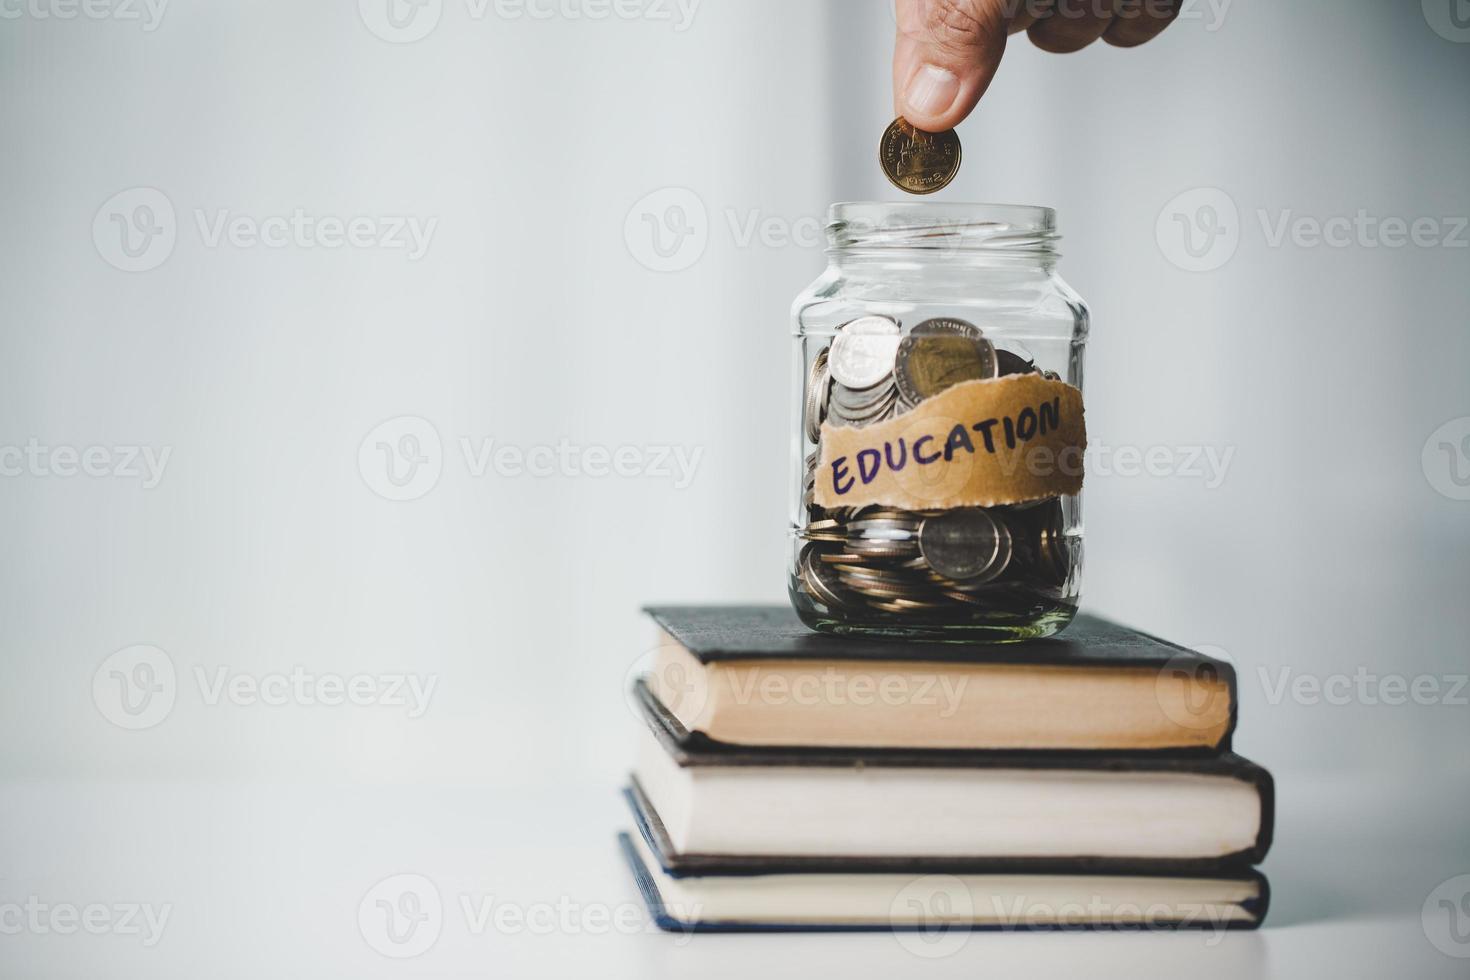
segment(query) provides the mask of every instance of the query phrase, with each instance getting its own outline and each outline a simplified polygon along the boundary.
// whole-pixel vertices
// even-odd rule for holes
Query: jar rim
[[[929,249],[964,250],[981,249],[1031,255],[1051,254],[1058,238],[1055,209],[1043,206],[928,201],[920,202],[838,202],[829,207],[827,235],[834,249]]]

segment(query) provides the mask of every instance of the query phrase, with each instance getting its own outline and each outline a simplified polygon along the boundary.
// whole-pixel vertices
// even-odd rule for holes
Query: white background
[[[1344,704],[1290,693],[1297,678],[1430,677],[1446,692],[1468,671],[1470,509],[1453,478],[1468,475],[1470,232],[1455,247],[1271,244],[1280,218],[1452,218],[1470,215],[1470,39],[1428,1],[1202,4],[1148,47],[1051,56],[1014,40],[991,94],[961,130],[966,163],[946,199],[1049,204],[1061,213],[1065,276],[1093,308],[1087,396],[1094,444],[1233,454],[1218,487],[1187,473],[1089,476],[1087,607],[1235,660],[1241,676],[1240,750],[1273,769],[1281,793],[1271,926],[1210,946],[1200,936],[976,936],[954,956],[920,963],[889,936],[674,939],[559,927],[548,935],[469,928],[458,897],[615,907],[634,899],[611,846],[634,728],[620,689],[653,638],[639,605],[675,601],[784,601],[790,301],[824,264],[809,236],[831,201],[893,198],[876,167],[876,140],[890,118],[891,16],[885,4],[702,0],[691,15],[590,18],[571,6],[429,2],[397,37],[381,4],[172,0],[154,24],[143,5],[62,19],[66,0],[27,0],[0,19],[0,258],[0,446],[52,452],[0,477],[0,797],[0,903],[170,905],[162,940],[25,928],[0,934],[7,976],[349,975],[806,975],[815,965],[852,974],[1091,974],[1462,975],[1466,965],[1431,946],[1420,908],[1440,882],[1470,871],[1466,703],[1384,704],[1377,680],[1356,681]],[[460,441],[522,447],[671,447],[698,461],[687,487],[676,475],[472,474]],[[299,668],[315,677],[415,675],[436,685],[420,717],[392,704],[267,704],[208,694],[221,674],[257,680]],[[425,249],[210,243],[221,213],[255,223],[299,210],[315,218],[434,221]],[[427,876],[443,898],[442,936],[418,959],[381,957],[356,924],[373,884],[400,872]],[[104,660],[139,643],[163,650],[174,673],[173,707],[140,731],[119,727]],[[440,476],[393,502],[371,432],[406,415],[385,441],[431,426]],[[1174,214],[1195,215],[1212,187],[1236,210],[1207,272],[1189,272]],[[156,487],[127,474],[63,476],[65,452],[98,446],[169,452]],[[132,218],[151,187],[173,208],[169,230],[127,271],[112,213]],[[692,198],[691,237],[662,272],[647,230]],[[744,235],[767,218],[806,243]]]

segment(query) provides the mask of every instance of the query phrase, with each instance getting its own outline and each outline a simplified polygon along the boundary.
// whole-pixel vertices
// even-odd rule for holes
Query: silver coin
[[[893,384],[893,378],[889,375],[885,375],[872,384],[859,386],[842,384],[840,381],[833,383],[837,393],[844,396],[844,401],[860,401],[871,400],[884,394]]]
[[[850,422],[858,422],[870,420],[892,409],[897,401],[896,395],[865,406],[854,406],[842,405],[834,402],[831,411],[832,417]]]
[[[860,535],[870,537],[885,537],[903,540],[916,534],[919,522],[878,518],[864,518],[847,523],[846,528],[849,535]]]
[[[913,532],[907,529],[893,529],[887,530],[874,529],[856,533],[850,531],[847,540],[862,542],[893,542],[908,543],[913,537]]]
[[[1039,518],[1036,536],[1036,554],[1035,569],[1044,585],[1063,587],[1070,576],[1073,561],[1071,544],[1066,534],[1064,510],[1060,498],[1052,498],[1034,513]]]
[[[893,409],[891,406],[868,415],[850,417],[834,418],[832,425],[843,426],[851,428],[862,428],[881,423],[892,417]]]
[[[878,559],[882,558],[907,559],[914,557],[920,553],[917,541],[888,541],[882,540],[848,539],[845,543],[845,551],[852,554]]]
[[[897,397],[897,388],[889,382],[866,390],[847,389],[843,386],[834,384],[829,392],[829,412],[835,414],[858,415],[877,410]]]
[[[862,413],[896,399],[898,394],[896,386],[890,383],[884,383],[867,390],[855,391],[840,385],[833,385],[830,398],[832,408],[849,414]]]
[[[897,322],[885,316],[866,316],[842,325],[833,341],[829,361],[832,376],[839,383],[851,389],[867,389],[882,382],[892,373],[900,335],[900,328]]]
[[[861,408],[849,410],[851,414],[862,416],[872,416],[885,413],[893,408],[898,399],[897,389],[891,389],[879,400]]]
[[[860,426],[872,425],[891,417],[896,405],[896,400],[891,400],[867,411],[859,413],[853,413],[847,416],[848,422],[853,425]]]
[[[832,393],[833,397],[841,403],[851,405],[867,404],[887,396],[894,389],[894,382],[891,375],[886,375],[875,384],[864,387],[852,387],[839,382],[834,383]]]
[[[832,570],[816,559],[818,554],[817,549],[810,549],[803,555],[800,564],[801,578],[810,596],[832,609],[840,608],[845,604],[841,594],[841,585]]]
[[[834,409],[830,419],[833,425],[859,428],[879,423],[894,417],[896,406],[896,399],[863,413],[847,413]]]
[[[828,396],[831,380],[828,368],[829,348],[824,348],[817,356],[812,365],[808,379],[808,387],[805,405],[806,433],[809,441],[815,443],[820,440],[820,427],[825,418]]]
[[[918,541],[920,552],[935,572],[945,578],[960,581],[975,579],[991,573],[994,568],[1010,560],[1009,534],[986,510],[975,508],[951,510],[941,516],[925,519],[919,528]]]
[[[992,516],[998,532],[998,540],[997,557],[990,567],[978,581],[983,582],[993,581],[1000,578],[1007,570],[1013,561],[1015,550],[1013,534],[1003,515],[994,512]]]

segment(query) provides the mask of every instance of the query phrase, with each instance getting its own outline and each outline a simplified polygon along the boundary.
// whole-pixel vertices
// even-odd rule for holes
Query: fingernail
[[[956,74],[943,68],[925,64],[910,79],[905,96],[906,103],[916,114],[937,115],[944,113],[954,102],[959,92],[960,82]]]

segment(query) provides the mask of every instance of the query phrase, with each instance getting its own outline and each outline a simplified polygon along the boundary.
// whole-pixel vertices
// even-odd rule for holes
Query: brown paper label
[[[879,505],[908,510],[1005,505],[1076,493],[1081,489],[1086,441],[1082,393],[1071,385],[1036,374],[1019,374],[997,379],[964,382],[926,400],[901,417],[879,424],[857,428],[823,424],[814,502],[825,508]]]

